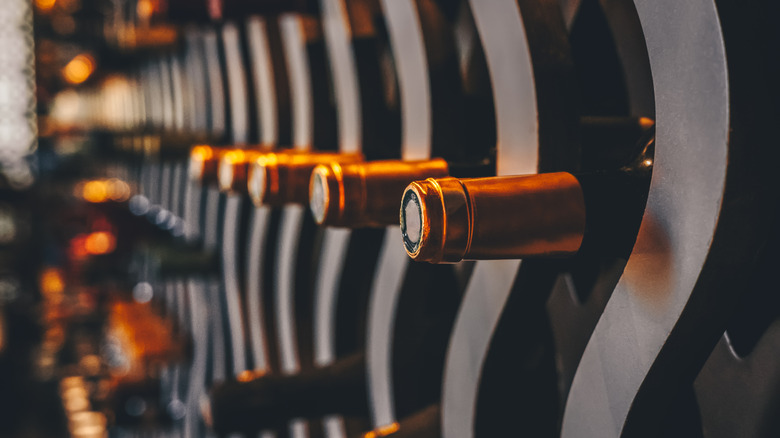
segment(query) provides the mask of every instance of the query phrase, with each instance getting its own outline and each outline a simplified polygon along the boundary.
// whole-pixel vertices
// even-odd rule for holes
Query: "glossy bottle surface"
[[[411,182],[418,179],[443,177],[449,174],[448,162],[442,159],[420,161],[406,161],[394,160],[344,164],[334,163],[318,166],[312,173],[310,184],[310,206],[316,221],[322,225],[356,228],[363,227],[378,227],[392,225],[398,222],[398,202],[406,186]]]
[[[251,164],[247,182],[248,192],[256,206],[266,205],[279,206],[287,204],[306,204],[309,199],[309,183],[313,169],[320,164],[335,162],[340,163],[352,163],[364,160],[362,154],[347,154],[328,152],[297,152],[291,151],[262,154]]]
[[[365,362],[362,354],[353,354],[329,366],[308,370],[298,374],[283,376],[249,371],[242,373],[235,379],[218,384],[212,389],[210,397],[203,405],[204,417],[214,430],[220,433],[224,433],[240,431],[249,433],[268,428],[279,427],[294,418],[313,418],[335,413],[356,416],[367,416],[367,399],[365,376]]]
[[[189,176],[191,181],[206,185],[217,183],[219,162],[222,155],[228,150],[221,148],[204,145],[198,145],[191,148],[189,159]]]
[[[535,256],[561,256],[578,252],[585,230],[585,200],[578,179],[569,173],[560,172],[540,175],[462,179],[451,178],[429,179],[412,183],[404,193],[401,211],[401,226],[405,249],[414,260],[433,262],[457,262],[464,259],[502,259]]]
[[[220,157],[218,169],[218,181],[220,190],[227,192],[242,193],[247,194],[247,181],[249,166],[253,162],[263,154],[271,151],[235,149],[226,152]]]
[[[400,214],[403,243],[408,255],[416,261],[453,263],[463,260],[480,260],[570,256],[584,249],[626,258],[635,240],[639,220],[644,210],[654,160],[655,138],[652,128],[636,144],[632,160],[618,169],[599,171],[574,175],[566,172],[547,173],[535,175],[479,178],[443,178],[412,182],[404,193]]]

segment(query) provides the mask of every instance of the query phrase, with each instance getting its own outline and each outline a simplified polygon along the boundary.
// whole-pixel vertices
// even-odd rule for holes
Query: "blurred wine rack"
[[[38,239],[31,276],[36,298],[27,307],[42,334],[32,348],[33,378],[60,400],[58,436],[433,437],[780,437],[780,290],[771,278],[777,255],[780,186],[775,175],[779,91],[778,6],[762,0],[34,0],[38,147],[34,154],[37,179],[25,196],[10,186],[10,195],[30,204],[31,225],[0,205],[0,233],[13,226]]]

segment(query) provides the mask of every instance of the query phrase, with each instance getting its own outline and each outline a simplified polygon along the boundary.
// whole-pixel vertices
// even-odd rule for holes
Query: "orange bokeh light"
[[[109,196],[109,187],[104,181],[98,180],[95,180],[84,183],[82,190],[82,196],[87,202],[96,203],[105,202]]]
[[[131,192],[130,186],[125,182],[115,178],[113,178],[106,181],[108,196],[112,201],[122,202],[127,200],[130,198]]]
[[[399,423],[395,422],[388,425],[382,426],[378,428],[373,431],[364,434],[363,438],[373,438],[384,437],[394,433],[398,431],[400,427]]]
[[[90,55],[84,54],[80,54],[75,57],[63,68],[62,72],[63,76],[68,83],[76,85],[84,82],[91,76],[95,69],[95,61]]]
[[[214,153],[212,148],[208,146],[204,145],[200,145],[192,148],[191,153],[191,159],[197,161],[206,161],[212,158]]]
[[[151,0],[138,0],[136,11],[138,16],[142,20],[147,20],[151,17],[155,10],[155,7]]]
[[[116,238],[112,233],[105,231],[100,231],[98,232],[94,232],[88,235],[84,240],[84,248],[88,254],[99,255],[110,253],[116,248]]]
[[[41,293],[45,296],[50,296],[63,293],[65,288],[65,284],[62,271],[58,268],[50,267],[44,269],[39,276],[39,285]]]
[[[224,154],[224,158],[227,162],[232,164],[239,163],[245,160],[245,154],[243,150],[232,150]]]
[[[131,195],[131,187],[125,182],[115,178],[104,180],[92,180],[78,184],[75,189],[75,194],[90,203],[102,203],[110,200],[120,202],[127,201]]]
[[[35,0],[35,4],[38,9],[43,12],[45,12],[49,11],[53,9],[56,3],[56,0]]]
[[[240,382],[248,382],[259,378],[265,375],[267,373],[262,370],[245,370],[237,375],[236,379]]]

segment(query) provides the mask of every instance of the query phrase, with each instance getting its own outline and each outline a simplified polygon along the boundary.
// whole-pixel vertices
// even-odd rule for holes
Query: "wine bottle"
[[[261,372],[248,371],[240,374],[234,379],[215,385],[202,407],[204,420],[218,433],[243,432],[247,433],[279,427],[296,418],[315,418],[337,413],[349,416],[368,416],[368,409],[364,354],[357,353],[346,357],[329,366],[307,370],[295,375],[266,375]]]
[[[439,178],[450,175],[460,177],[489,176],[491,164],[461,165],[450,163],[442,159],[408,162],[393,160],[346,164],[333,163],[321,165],[314,169],[310,183],[310,207],[316,221],[321,225],[353,228],[386,226],[395,224],[398,220],[397,201],[407,184],[421,178]],[[625,159],[626,148],[619,146],[622,141],[624,145],[627,138],[635,138],[652,127],[652,120],[645,118],[600,118],[592,117],[582,119],[582,126],[589,139],[598,139],[595,143],[599,145],[592,154],[609,157],[608,163],[618,163]]]
[[[256,206],[266,205],[279,206],[292,203],[305,204],[309,198],[309,182],[313,169],[319,164],[335,162],[344,164],[358,162],[363,160],[363,155],[358,153],[351,154],[309,151],[305,152],[298,152],[292,151],[262,154],[250,165],[247,183],[248,192]]]
[[[634,243],[626,241],[626,234],[633,234],[626,228],[637,221],[628,220],[631,216],[642,213],[649,183],[654,137],[640,142],[641,151],[633,162],[617,170],[588,173],[577,175],[565,172],[534,175],[460,179],[450,177],[412,182],[403,194],[400,215],[404,247],[411,258],[417,261],[454,263],[463,260],[476,260],[542,257],[561,257],[575,255],[585,246],[622,255]]]
[[[253,147],[249,148],[223,147],[210,146],[201,144],[191,147],[189,157],[189,173],[190,179],[203,185],[217,185],[225,191],[234,189],[231,184],[227,184],[228,187],[222,187],[221,179],[228,180],[245,175],[246,171],[240,168],[247,165],[261,153],[270,151],[270,149]],[[219,176],[221,172],[226,172],[224,177]],[[231,171],[237,175],[230,175]]]
[[[342,164],[332,163],[317,166],[311,174],[310,189],[310,207],[316,222],[322,225],[351,228],[388,226],[398,222],[397,202],[407,185],[417,179],[432,177],[437,178],[450,175],[451,165],[442,158],[429,160],[411,161],[392,160]]]
[[[221,157],[228,149],[204,145],[193,146],[190,152],[189,161],[189,174],[190,178],[193,182],[197,182],[204,186],[216,183],[217,179],[218,164]]]
[[[263,150],[254,149],[250,150],[242,149],[234,149],[223,154],[220,158],[217,173],[219,188],[224,192],[230,192],[247,194],[247,178],[249,165],[263,154],[271,151],[267,149]]]

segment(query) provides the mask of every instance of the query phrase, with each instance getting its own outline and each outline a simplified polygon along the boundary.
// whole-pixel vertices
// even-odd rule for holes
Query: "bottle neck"
[[[637,144],[634,155],[626,164],[618,169],[591,172],[576,175],[582,189],[586,207],[586,229],[580,253],[594,253],[627,258],[633,247],[646,204],[654,159],[654,129],[649,129]]]
[[[401,214],[401,228],[407,253],[415,260],[433,262],[457,262],[461,260],[476,260],[572,256],[584,250],[624,257],[630,251],[644,210],[653,162],[652,156],[654,140],[652,129],[642,139],[637,147],[638,152],[627,165],[617,169],[577,174],[562,172],[533,175],[464,179],[448,177],[414,182],[407,188],[402,199]]]
[[[644,146],[642,141],[649,133],[654,131],[654,120],[644,117],[583,117],[580,121],[580,137],[582,148],[582,154],[581,171],[588,172],[617,169],[630,164],[637,154],[641,154]]]
[[[266,375],[246,381],[232,380],[218,385],[212,391],[210,401],[210,415],[213,429],[219,433],[241,432],[250,433],[265,429],[280,427],[295,418],[316,418],[331,414],[341,414],[355,416],[367,416],[367,396],[364,353],[357,353],[339,360],[331,365],[306,371],[293,375]]]

